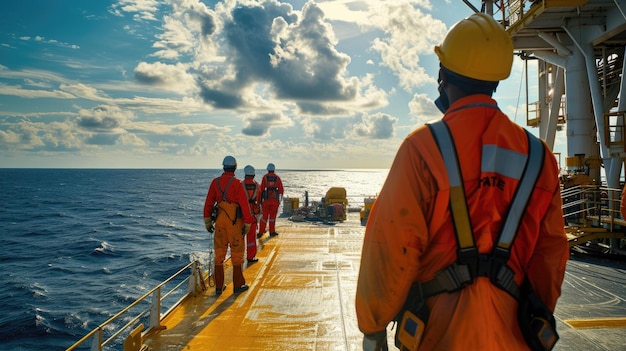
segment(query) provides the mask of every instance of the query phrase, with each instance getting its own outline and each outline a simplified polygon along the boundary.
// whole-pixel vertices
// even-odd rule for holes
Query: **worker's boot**
[[[245,279],[242,272],[242,266],[240,265],[233,265],[233,277],[234,293],[240,293],[245,291],[249,289],[249,286],[245,284]]]
[[[224,281],[224,266],[222,265],[215,265],[215,270],[214,274],[216,290],[216,295],[221,295],[221,293],[225,290]]]

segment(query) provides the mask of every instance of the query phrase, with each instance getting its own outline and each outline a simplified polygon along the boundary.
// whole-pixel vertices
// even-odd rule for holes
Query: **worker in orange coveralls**
[[[269,230],[271,238],[279,234],[275,231],[275,223],[279,206],[284,192],[282,181],[280,177],[275,172],[275,166],[272,162],[267,165],[268,173],[263,176],[261,184],[261,195],[262,217],[257,237],[262,237],[265,231],[267,225],[269,225]]]
[[[252,264],[258,262],[258,258],[255,257],[257,252],[256,234],[257,228],[257,221],[261,214],[260,204],[261,198],[260,186],[258,182],[255,181],[255,170],[253,166],[247,165],[244,169],[244,186],[246,190],[246,194],[252,216],[254,216],[255,220],[252,224],[246,236],[247,246],[246,251],[247,263]]]
[[[387,350],[386,326],[402,311],[413,282],[421,284],[434,280],[436,274],[457,261],[457,240],[450,208],[451,186],[442,156],[428,126],[422,126],[407,136],[400,147],[381,191],[371,211],[365,230],[355,303],[359,328],[364,334],[363,350]],[[527,160],[532,136],[507,118],[491,97],[499,81],[509,77],[513,59],[513,44],[508,34],[499,23],[486,14],[476,13],[452,26],[442,43],[434,49],[440,61],[439,80],[439,97],[435,103],[444,114],[443,121],[449,130],[457,153],[462,185],[464,190],[475,246],[480,254],[490,253],[500,231],[519,180],[506,176],[516,160],[503,157],[509,155]],[[424,297],[429,313],[418,350],[529,350],[521,331],[517,317],[518,301],[511,295],[491,282],[489,276],[477,276],[473,282],[457,290]],[[507,264],[512,269],[514,282],[519,286],[526,277],[545,305],[553,312],[560,294],[569,250],[564,228],[557,164],[555,158],[544,143],[540,142],[543,147],[544,162],[524,213]],[[501,158],[489,159],[484,155],[494,155]]]
[[[212,180],[206,198],[204,208],[204,218],[206,229],[210,232],[214,231],[214,241],[215,259],[214,266],[216,290],[216,295],[220,295],[225,290],[224,279],[224,263],[229,244],[233,269],[233,277],[234,293],[239,293],[248,290],[242,270],[245,242],[244,235],[246,235],[255,219],[251,214],[245,189],[241,181],[234,176],[237,165],[235,158],[231,156],[226,156],[223,161],[223,171],[222,175]],[[214,224],[212,216],[213,210],[217,205],[217,212]]]

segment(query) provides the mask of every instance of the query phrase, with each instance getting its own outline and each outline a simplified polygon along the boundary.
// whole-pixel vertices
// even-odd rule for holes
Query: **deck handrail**
[[[146,332],[159,328],[161,320],[177,305],[191,294],[195,293],[198,289],[198,281],[202,279],[198,261],[193,261],[143,295],[134,302],[101,324],[65,350],[71,351],[84,344],[87,340],[92,339],[90,351],[102,351],[104,347],[119,336],[123,332],[136,324],[144,315],[149,314],[150,325]],[[103,332],[106,327],[127,313],[131,309],[149,298],[152,297],[152,302],[148,309],[142,311],[127,323],[113,331],[112,335],[103,341]],[[178,301],[165,313],[161,314],[161,307],[163,300],[182,287],[185,282],[187,283],[187,293]],[[189,269],[191,269],[191,274],[163,295],[161,295],[162,288],[174,279],[180,276]]]
[[[596,221],[599,220],[612,231],[617,221],[624,222],[620,210],[620,202],[622,194],[622,189],[611,188],[603,186],[591,185],[579,185],[561,190],[562,202],[562,208],[564,212],[564,217],[569,218],[574,217],[579,218],[583,225],[592,220]]]

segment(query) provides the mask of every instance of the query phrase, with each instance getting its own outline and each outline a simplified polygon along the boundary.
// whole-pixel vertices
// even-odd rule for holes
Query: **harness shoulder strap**
[[[508,266],[508,262],[511,252],[511,248],[516,237],[523,217],[538,179],[545,158],[544,147],[540,139],[533,136],[525,130],[527,137],[529,148],[528,157],[519,183],[517,187],[512,201],[505,218],[503,226],[499,234],[497,242],[492,250],[491,257],[491,264],[487,267],[489,276],[491,280],[494,284],[507,292],[517,299],[519,299],[520,293],[520,287],[515,283],[513,270]]]
[[[227,192],[231,184],[235,177],[233,175],[228,181],[225,189],[223,190],[221,189],[220,180],[221,176],[220,178],[218,178],[217,182],[218,190],[221,192],[222,196],[222,201],[226,201],[230,202],[227,197]]]
[[[463,178],[461,173],[455,146],[448,127],[442,120],[428,125],[442,155],[448,176],[450,188],[450,198],[449,205],[452,216],[457,242],[457,262],[468,266],[469,270],[467,278],[472,279],[477,269],[477,260],[478,252],[474,241],[472,228],[466,201]]]

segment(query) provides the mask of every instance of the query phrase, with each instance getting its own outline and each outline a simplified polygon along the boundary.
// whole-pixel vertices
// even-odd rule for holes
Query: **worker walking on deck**
[[[270,237],[278,235],[275,229],[275,223],[279,206],[282,199],[283,193],[284,191],[281,178],[275,173],[275,166],[272,162],[267,165],[267,174],[264,175],[261,184],[261,194],[262,216],[259,229],[258,237],[261,237],[264,233],[267,225],[269,227]]]
[[[409,135],[400,146],[382,189],[370,213],[365,232],[355,301],[359,328],[365,335],[363,342],[364,350],[387,350],[386,326],[393,320],[398,320],[396,344],[418,346],[420,350],[529,350],[525,324],[517,321],[526,305],[527,280],[541,301],[545,304],[547,328],[553,327],[552,313],[560,295],[569,249],[564,231],[557,163],[545,144],[508,119],[491,97],[499,82],[509,76],[513,59],[513,43],[504,28],[490,16],[478,12],[452,26],[442,43],[434,49],[440,61],[439,80],[439,97],[435,103],[444,114],[442,120],[420,127]],[[558,338],[555,331],[545,343],[547,350]]]
[[[234,176],[237,165],[235,158],[231,156],[226,156],[223,161],[223,171],[222,175],[212,180],[206,198],[204,208],[204,218],[206,229],[210,232],[214,231],[214,242],[215,258],[214,267],[216,294],[220,295],[225,289],[224,280],[224,263],[229,245],[233,269],[233,278],[234,292],[238,293],[248,290],[242,270],[245,242],[244,237],[248,232],[255,219],[252,215],[249,207],[245,189],[241,181]],[[215,219],[211,218],[215,207],[217,207]]]
[[[244,187],[245,187],[251,214],[255,219],[250,228],[246,236],[246,255],[248,264],[252,264],[259,261],[256,257],[257,249],[256,237],[258,220],[261,214],[260,204],[261,200],[260,184],[255,181],[255,170],[253,166],[247,165],[244,169],[245,178],[244,181]]]

